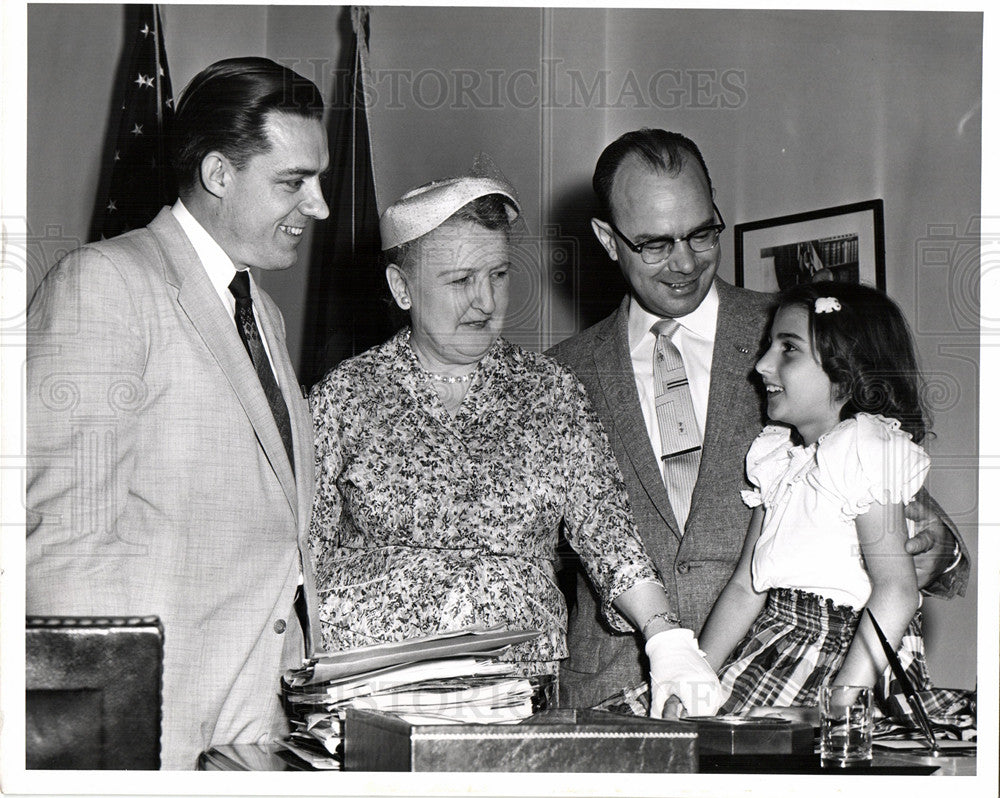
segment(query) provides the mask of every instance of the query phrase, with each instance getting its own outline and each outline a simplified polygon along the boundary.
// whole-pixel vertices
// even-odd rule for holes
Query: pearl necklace
[[[413,347],[409,337],[412,333],[408,330],[407,340],[417,366],[422,373],[433,381],[450,385],[467,383],[471,381],[475,375],[475,370],[467,374],[461,375],[446,375],[433,372],[429,370],[421,363],[416,351]]]
[[[475,375],[475,370],[467,374],[461,375],[448,375],[436,373],[429,370],[420,362],[419,357],[414,356],[414,359],[420,371],[427,377],[433,381],[449,385],[467,383],[471,381]]]
[[[421,366],[421,370],[432,380],[438,382],[446,384],[457,384],[470,382],[475,375],[475,371],[464,375],[444,375],[428,371]]]

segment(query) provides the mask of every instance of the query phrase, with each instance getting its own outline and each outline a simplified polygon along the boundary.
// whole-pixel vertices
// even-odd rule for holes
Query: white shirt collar
[[[171,209],[174,216],[191,242],[216,291],[227,305],[230,305],[228,288],[237,270],[232,261],[219,244],[191,213],[179,197]]]
[[[709,342],[714,342],[719,306],[719,300],[717,288],[714,281],[704,299],[694,311],[676,319],[684,330],[694,336]],[[660,318],[644,309],[632,294],[630,301],[628,317],[628,338],[630,352],[634,352],[640,346],[647,335],[652,336],[651,328]]]

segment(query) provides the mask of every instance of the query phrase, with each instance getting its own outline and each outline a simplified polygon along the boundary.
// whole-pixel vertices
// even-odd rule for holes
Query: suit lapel
[[[167,281],[178,288],[178,303],[218,363],[237,396],[278,479],[295,516],[300,517],[295,482],[281,438],[262,387],[233,322],[228,316],[192,245],[169,209],[165,207],[148,227],[158,239],[164,259]],[[268,344],[272,351],[283,348],[283,342],[277,341],[272,329]],[[279,379],[288,379],[283,374]]]
[[[726,282],[716,280],[719,298],[719,305],[710,380],[710,386],[701,467],[692,499],[692,514],[702,492],[711,491],[713,465],[720,460],[716,454],[720,447],[728,447],[732,445],[728,437],[731,431],[733,414],[746,412],[740,400],[746,389],[743,380],[733,378],[734,373],[750,381],[758,355],[760,324],[758,314],[741,311],[738,297]]]
[[[279,314],[270,298],[259,302],[255,300],[262,333],[266,338],[277,378],[288,408],[292,428],[295,462],[294,485],[297,490],[298,512],[298,526],[300,549],[305,560],[301,568],[304,592],[307,597],[317,595],[313,570],[308,561],[308,542],[309,524],[315,489],[314,474],[315,469],[313,424],[307,401],[301,396],[297,378],[288,355]],[[315,654],[320,625],[317,600],[306,600],[310,626],[305,632],[305,653],[308,658]],[[280,462],[287,465],[287,457],[282,457]],[[288,496],[288,488],[283,480],[283,485]],[[294,476],[289,472],[289,480]]]
[[[313,476],[314,469],[313,426],[307,403],[301,395],[301,391],[287,351],[287,346],[276,310],[270,301],[256,302],[262,334],[266,337],[274,369],[288,409],[292,428],[295,460],[295,481],[298,485],[298,503],[299,517],[308,519],[312,504],[314,483]],[[287,457],[281,459],[281,463],[287,465]],[[294,477],[289,470],[289,478]]]
[[[602,389],[611,407],[616,409],[618,417],[614,432],[619,437],[639,480],[653,504],[674,536],[680,539],[681,535],[674,517],[660,469],[649,441],[648,433],[639,400],[628,342],[628,319],[629,297],[627,294],[621,306],[595,347],[594,357]]]

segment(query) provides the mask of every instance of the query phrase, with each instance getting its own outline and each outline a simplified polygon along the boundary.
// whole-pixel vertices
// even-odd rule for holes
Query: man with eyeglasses
[[[594,232],[611,259],[618,263],[630,291],[613,315],[549,350],[549,354],[576,371],[604,425],[623,474],[641,537],[666,586],[675,617],[664,621],[685,627],[676,634],[679,656],[694,644],[682,632],[699,631],[739,557],[750,517],[739,492],[748,486],[744,478],[744,456],[764,421],[753,369],[767,324],[772,297],[732,286],[717,277],[724,220],[713,199],[712,181],[697,144],[680,134],[653,128],[625,133],[603,150],[592,179],[603,217],[591,219]],[[645,666],[638,638],[611,634],[600,622],[597,605],[585,579],[576,578],[576,604],[569,623],[569,659],[560,669],[560,702],[565,707],[590,707],[643,681]],[[927,593],[948,596],[964,592],[969,566],[953,529],[945,529],[940,509],[928,498],[921,508],[926,529],[907,546],[911,554],[926,551],[915,562],[923,585],[937,578]]]

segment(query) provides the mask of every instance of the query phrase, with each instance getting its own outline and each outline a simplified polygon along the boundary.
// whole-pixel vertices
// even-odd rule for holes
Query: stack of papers
[[[283,675],[283,691],[294,731],[282,745],[316,769],[339,769],[343,761],[343,720],[347,707],[389,712],[415,724],[484,723],[517,723],[532,714],[534,687],[530,679],[513,675],[513,666],[495,659],[506,647],[537,637],[538,631],[510,631],[503,629],[470,629],[398,642],[352,649],[316,658]]]

